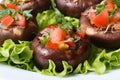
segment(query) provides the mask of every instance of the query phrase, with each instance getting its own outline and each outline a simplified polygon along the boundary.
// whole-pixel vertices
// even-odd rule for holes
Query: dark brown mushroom
[[[57,50],[45,48],[40,42],[38,39],[38,37],[37,37],[33,40],[32,44],[32,48],[34,52],[34,59],[36,63],[39,68],[48,68],[49,62],[47,61],[51,59],[52,60],[53,60],[56,65],[56,70],[59,71],[63,70],[62,62],[63,60],[67,62],[72,66],[74,67],[72,68],[76,68],[80,62],[81,63],[84,62],[88,57],[90,53],[91,46],[90,42],[86,39],[80,41],[80,46],[75,50],[68,49],[66,50]]]
[[[38,32],[38,27],[36,22],[34,18],[35,17],[31,17],[29,20],[25,19],[25,26],[23,23],[24,27],[20,24],[22,24],[22,19],[24,19],[23,15],[19,14],[19,12],[18,10],[16,15],[17,19],[13,18],[14,19],[13,23],[10,24],[8,28],[7,29],[4,25],[3,26],[1,22],[0,29],[0,34],[1,32],[0,37],[0,47],[4,42],[4,41],[8,39],[12,39],[13,41],[17,43],[18,41],[19,40],[32,41]],[[31,0],[33,1],[27,0],[27,2],[31,3],[31,5],[27,5],[27,7],[25,3],[24,6],[21,8],[26,9],[34,9],[35,8],[36,9],[34,5],[35,5],[36,1],[40,1],[38,0]],[[6,7],[5,2],[6,4],[5,0],[1,0],[0,3],[1,4],[5,5]],[[16,22],[20,20],[21,23],[17,22],[19,23]],[[20,6],[17,4],[16,2],[17,6]],[[41,1],[43,0],[39,0]],[[42,5],[42,2],[41,3]],[[38,4],[37,5],[38,7]],[[27,8],[28,7],[30,8]]]
[[[98,31],[98,28],[97,30],[94,24],[93,26],[90,22],[90,19],[86,16],[88,15],[84,15],[85,11],[81,16],[80,21],[80,25],[86,25],[81,27],[81,31],[85,33],[87,37],[89,37],[91,41],[91,42],[100,47],[109,48],[119,48],[120,46],[120,30],[114,31],[109,30],[107,31],[103,30],[105,31]]]
[[[25,2],[24,3],[22,7],[23,10],[28,10],[32,9],[32,13],[35,17],[39,11],[40,12],[41,12],[50,8],[51,2],[50,0],[22,0],[24,1],[20,1],[17,3],[21,2]],[[5,4],[5,0],[1,0],[0,3],[1,4]],[[19,7],[21,7],[20,5]],[[12,3],[12,2],[11,1],[11,3]]]
[[[23,6],[23,10],[27,10],[32,9],[33,11],[32,10],[33,15],[35,15],[39,12],[41,12],[45,10],[50,8],[51,3],[50,0],[26,0],[24,5]]]
[[[74,17],[78,17],[79,19],[81,12],[82,12],[89,7],[101,2],[103,0],[56,0],[56,4],[58,8],[63,14]]]
[[[16,26],[12,26],[9,28],[8,29],[0,28],[0,34],[1,32],[0,37],[0,47],[4,42],[4,41],[8,39],[12,39],[13,41],[17,43],[19,39],[20,40],[24,40],[29,41],[33,40],[36,35],[38,31],[37,28],[39,28],[35,25],[37,24],[33,24],[35,23],[31,20],[29,20],[29,22],[28,20],[25,28],[24,28],[20,26],[14,25]]]

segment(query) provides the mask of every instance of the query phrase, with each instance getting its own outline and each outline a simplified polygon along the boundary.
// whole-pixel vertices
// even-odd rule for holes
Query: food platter
[[[24,70],[9,66],[2,64],[0,64],[0,74],[1,72],[0,76],[0,80],[119,80],[120,78],[119,73],[120,75],[120,69],[116,69],[115,71],[115,69],[110,71],[110,72],[100,75],[96,74],[93,72],[91,72],[87,74],[83,74],[73,75],[65,77],[59,77],[51,76],[47,76],[34,72],[32,72]]]
[[[62,80],[116,80],[120,79],[119,72],[120,74],[120,44],[118,44],[120,40],[119,38],[120,36],[120,16],[116,16],[120,14],[120,5],[119,7],[120,2],[119,0],[113,1],[111,0],[105,0],[101,3],[97,5],[95,10],[93,6],[88,10],[81,14],[80,19],[71,15],[68,15],[59,10],[57,7],[56,1],[52,0],[45,0],[43,1],[45,4],[49,1],[50,5],[46,6],[47,9],[41,11],[40,4],[36,1],[32,1],[33,4],[29,4],[30,0],[27,2],[22,2],[18,0],[0,0],[0,26],[4,34],[4,29],[9,32],[6,37],[1,31],[0,40],[3,39],[0,48],[0,80]],[[112,48],[108,49],[103,46],[104,41],[102,47],[98,46],[94,42],[94,36],[91,39],[91,33],[97,33],[95,32],[91,32],[95,30],[101,33],[103,30],[103,35],[105,32],[105,42],[107,39],[106,45]],[[119,32],[118,37],[114,39],[115,35],[112,37],[106,37],[106,33],[110,33],[113,34],[113,32]],[[11,32],[9,30],[13,30],[13,35],[9,35]],[[101,20],[101,16],[106,19],[105,21]],[[23,28],[26,32],[22,31],[22,32],[18,31]],[[95,41],[99,41],[100,38],[96,37]],[[94,30],[89,29],[90,27],[95,28]],[[28,10],[28,6],[32,10]],[[102,15],[106,12],[106,16]],[[118,46],[114,46],[115,43]],[[15,32],[15,37],[13,36]],[[119,4],[116,2],[117,1],[119,2]],[[44,3],[39,2],[42,4]],[[101,8],[102,5],[102,10]],[[89,20],[89,25],[88,23]],[[110,23],[110,28],[109,26]],[[89,34],[90,31],[90,36]]]

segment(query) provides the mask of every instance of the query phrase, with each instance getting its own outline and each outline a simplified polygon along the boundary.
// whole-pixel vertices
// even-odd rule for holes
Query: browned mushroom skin
[[[64,14],[70,16],[79,18],[81,13],[82,12],[89,7],[101,2],[103,0],[56,0],[56,4],[59,10]]]
[[[94,28],[96,27],[92,27],[94,26],[90,24],[90,20],[87,18],[89,17],[87,17],[83,14],[82,16],[81,14],[80,22],[81,26],[83,24],[87,25],[87,27],[81,27],[81,32],[83,29],[87,29],[85,30],[86,36],[90,38],[91,42],[100,47],[109,48],[119,48],[120,46],[120,31],[110,31],[104,32],[106,31],[99,31],[99,32]]]
[[[32,9],[33,11],[31,12],[35,15],[39,12],[41,12],[45,10],[50,8],[51,3],[50,0],[28,0],[23,6],[23,10],[27,10]]]
[[[37,37],[33,40],[32,47],[34,54],[34,59],[36,63],[39,68],[48,68],[49,62],[47,61],[51,59],[52,60],[53,60],[56,65],[57,69],[55,70],[60,71],[63,69],[62,62],[63,60],[68,62],[68,64],[72,65],[74,69],[75,68],[76,68],[79,63],[81,63],[87,59],[90,53],[91,45],[89,41],[87,40],[86,39],[81,41],[80,43],[80,47],[76,50],[69,50],[71,49],[65,50],[58,50],[48,49],[46,48],[42,45],[40,43]]]
[[[27,23],[25,28],[24,28],[20,26],[15,25],[17,26],[11,26],[11,28],[6,29],[0,28],[0,34],[1,32],[0,37],[0,47],[4,42],[4,41],[8,39],[12,39],[13,41],[17,43],[19,39],[20,40],[24,40],[29,41],[33,40],[36,35],[38,31],[37,32],[37,28],[36,24],[33,23],[33,21],[29,20]]]

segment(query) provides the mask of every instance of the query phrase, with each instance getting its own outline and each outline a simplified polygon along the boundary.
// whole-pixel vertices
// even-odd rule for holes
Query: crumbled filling
[[[64,39],[58,40],[58,42],[55,42],[55,44],[59,45],[55,47],[59,47],[57,48],[61,50],[70,49],[76,49],[78,46],[78,42],[80,42],[80,36],[76,35],[74,31],[73,33],[72,29],[71,32],[69,29],[69,32],[65,32],[66,35],[65,35]],[[39,42],[46,47],[46,46],[50,40],[52,43],[51,39],[52,40],[50,35],[51,35],[52,32],[54,32],[55,28],[58,28],[56,27],[54,28],[51,29],[53,30],[49,29],[47,31],[47,29],[43,32],[44,31],[41,32],[39,37],[37,38],[41,41]],[[62,36],[55,36],[59,38],[60,37]],[[61,33],[57,33],[55,34],[59,34]],[[51,48],[50,46],[49,48]],[[77,43],[77,44],[76,45],[76,43]],[[52,44],[51,43],[51,45],[52,45]],[[48,44],[48,46],[49,46],[49,45]],[[53,48],[52,47],[52,49],[53,49]],[[53,43],[53,44],[54,44],[54,43]]]

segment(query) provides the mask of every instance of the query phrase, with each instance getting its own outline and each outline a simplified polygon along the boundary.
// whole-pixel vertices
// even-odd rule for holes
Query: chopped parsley
[[[120,7],[120,0],[110,0],[115,4],[116,4],[117,7]]]
[[[104,2],[104,3],[96,5],[96,13],[98,14],[105,8],[106,4],[106,2]]]

